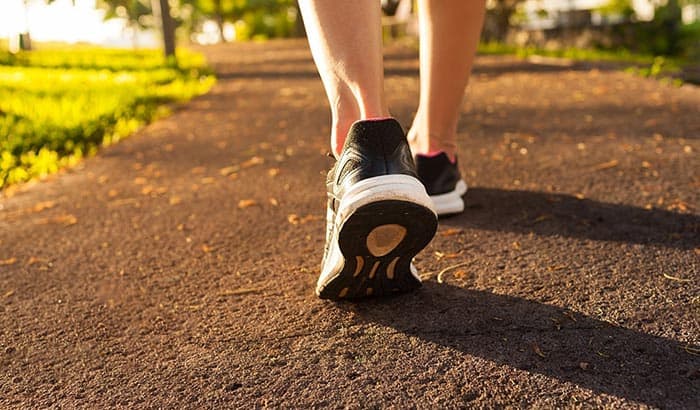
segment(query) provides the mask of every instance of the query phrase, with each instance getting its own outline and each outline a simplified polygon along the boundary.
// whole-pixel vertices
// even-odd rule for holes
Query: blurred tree
[[[218,27],[221,41],[226,41],[226,38],[224,34],[224,25],[225,21],[235,18],[233,17],[244,8],[247,1],[243,0],[181,0],[182,3],[189,4],[197,11],[199,16],[206,18],[211,17],[216,23]]]
[[[23,0],[22,3],[24,8],[25,20],[25,32],[19,34],[19,49],[27,51],[31,50],[31,37],[29,27],[29,3],[34,0]],[[53,3],[56,0],[43,0],[44,3],[49,4]],[[75,0],[72,1],[75,3]]]
[[[626,21],[631,21],[635,15],[635,11],[633,5],[632,0],[609,0],[609,1],[596,9],[596,11],[607,17],[612,16],[618,16],[622,17]]]
[[[127,28],[131,29],[132,35],[132,41],[135,48],[137,45],[137,35],[139,30],[152,27],[154,26],[154,21],[151,4],[151,0],[98,0],[98,6],[106,11],[104,17],[105,20],[117,18],[123,19],[126,23]]]
[[[164,52],[169,63],[176,64],[175,49],[176,46],[175,41],[175,31],[176,27],[174,19],[172,17],[168,0],[159,0],[158,14],[162,36],[163,36]],[[153,4],[155,6],[155,0]],[[156,7],[153,7],[154,11]]]
[[[493,14],[495,26],[494,40],[501,42],[506,40],[511,24],[511,18],[517,10],[518,5],[525,0],[487,0],[487,9]]]
[[[210,18],[215,21],[218,27],[221,41],[227,41],[224,32],[224,24],[227,22],[234,22],[241,19],[246,15],[257,14],[263,14],[269,16],[278,15],[291,8],[296,8],[296,13],[298,17],[298,6],[295,0],[180,0],[180,4],[185,4],[191,6],[197,12],[192,15],[201,18],[206,19]]]
[[[652,30],[656,31],[654,40],[651,51],[655,54],[676,55],[680,53],[682,17],[681,5],[679,0],[669,0],[655,8]]]
[[[148,28],[159,28],[163,36],[164,54],[169,61],[175,59],[175,30],[176,26],[170,12],[170,5],[168,0],[98,0],[98,6],[107,10],[104,19],[121,18],[126,21],[127,27],[131,28],[134,37],[134,45],[136,45],[136,37],[139,29]]]

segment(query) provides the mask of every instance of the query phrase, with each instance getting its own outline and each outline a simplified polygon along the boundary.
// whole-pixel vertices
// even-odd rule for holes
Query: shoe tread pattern
[[[437,228],[437,221],[432,211],[415,203],[395,200],[386,200],[372,203],[359,208],[341,227],[338,235],[339,247],[344,257],[345,263],[338,276],[329,281],[319,293],[320,297],[326,299],[353,299],[402,293],[414,290],[421,286],[421,282],[411,274],[410,265],[413,257],[427,245],[434,235]],[[402,241],[392,250],[381,256],[374,255],[367,246],[367,238],[374,229],[386,225],[398,225],[406,229],[406,233]]]

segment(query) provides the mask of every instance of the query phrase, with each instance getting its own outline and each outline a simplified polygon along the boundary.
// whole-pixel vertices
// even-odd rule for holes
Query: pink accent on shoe
[[[418,155],[426,157],[435,157],[445,152],[443,151],[430,151],[430,152],[423,154],[416,154]],[[454,164],[456,161],[456,157],[451,157],[448,155],[447,155],[449,160]]]
[[[385,120],[394,119],[393,117],[376,117],[372,118],[368,118],[360,121],[381,121]]]

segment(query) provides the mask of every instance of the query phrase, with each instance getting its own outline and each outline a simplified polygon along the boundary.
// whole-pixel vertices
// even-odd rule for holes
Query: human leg
[[[378,0],[299,0],[305,22],[310,46],[330,102],[333,119],[331,145],[338,160],[329,172],[327,182],[328,197],[326,246],[316,289],[317,296],[330,299],[356,298],[408,291],[420,286],[420,279],[411,262],[414,256],[430,242],[437,228],[437,218],[423,184],[418,180],[408,144],[402,127],[396,120],[389,118],[384,96],[380,7]]]
[[[358,120],[388,116],[384,93],[384,81],[382,51],[381,12],[378,0],[357,0],[349,1],[327,0],[298,0],[303,17],[311,50],[329,100],[332,116],[331,139],[331,147],[336,158],[340,155],[346,135],[352,123]]]
[[[425,186],[438,215],[448,215],[462,212],[464,208],[463,196],[467,190],[466,182],[461,177],[456,154],[456,134],[461,104],[470,73],[485,13],[484,0],[419,0],[420,60],[420,98],[419,107],[408,137],[415,160],[418,176]]]
[[[465,88],[468,82],[485,14],[485,5],[483,0],[418,0],[419,14],[420,49],[420,101],[417,113],[409,133],[409,142],[414,154],[423,154],[445,152],[451,159],[455,159],[456,147],[456,129]]]

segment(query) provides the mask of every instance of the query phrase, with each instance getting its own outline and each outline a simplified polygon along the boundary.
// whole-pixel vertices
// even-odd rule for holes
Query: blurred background
[[[101,146],[115,142],[152,120],[166,114],[171,103],[184,101],[208,91],[215,80],[202,55],[187,46],[287,38],[304,36],[304,29],[295,0],[1,0],[0,5],[0,190],[6,194],[13,184],[44,176],[75,163]],[[576,61],[585,60],[612,62],[640,75],[657,77],[676,83],[700,83],[700,0],[487,0],[488,11],[479,52],[483,54],[507,54],[522,57],[561,57]],[[417,18],[415,0],[383,0],[383,28],[386,41],[404,42],[415,50]]]
[[[165,23],[166,30],[172,30],[178,42],[200,44],[303,36],[303,27],[295,0],[3,0],[0,10],[0,34],[9,49],[31,48],[31,41],[50,42],[86,43],[112,47],[155,47],[162,43],[163,17],[173,20]],[[531,46],[553,49],[568,47],[611,49],[624,49],[642,53],[690,58],[698,58],[700,46],[700,0],[487,0],[488,15],[483,34],[484,42],[497,42],[514,46]],[[415,7],[412,0],[382,0],[388,34],[394,36],[410,36],[415,34]],[[161,16],[161,9],[166,9],[167,16]]]

